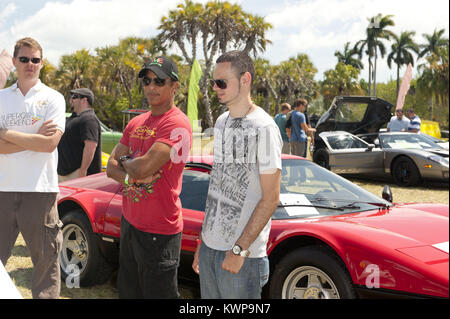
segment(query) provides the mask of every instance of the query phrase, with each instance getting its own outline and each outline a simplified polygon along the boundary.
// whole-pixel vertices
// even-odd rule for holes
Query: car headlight
[[[436,155],[432,155],[428,157],[427,158],[427,159],[440,164],[448,168],[449,166],[449,160],[450,159],[446,158]]]

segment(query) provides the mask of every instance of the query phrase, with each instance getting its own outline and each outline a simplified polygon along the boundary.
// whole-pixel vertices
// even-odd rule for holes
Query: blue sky
[[[337,60],[333,53],[337,50],[342,50],[346,42],[353,44],[364,37],[364,30],[367,26],[367,18],[379,13],[393,15],[396,26],[391,29],[396,33],[408,30],[416,31],[416,42],[423,42],[422,33],[431,34],[435,28],[440,29],[445,28],[447,38],[449,27],[449,0],[278,0],[228,0],[240,4],[244,11],[265,17],[265,20],[273,25],[266,37],[273,42],[262,56],[275,64],[301,53],[307,54],[318,70],[317,79],[321,79],[324,71],[334,68]],[[119,39],[129,36],[153,37],[157,35],[161,17],[183,0],[31,0],[0,0],[0,50],[4,48],[12,54],[13,47],[16,40],[26,35],[36,38],[44,48],[44,56],[57,66],[61,55],[70,54],[82,48],[90,49],[94,54],[94,48],[117,44]],[[387,81],[396,77],[396,69],[389,69],[385,60],[378,63],[378,81]],[[367,65],[360,76],[367,78]],[[208,0],[198,0],[194,2],[204,3]]]

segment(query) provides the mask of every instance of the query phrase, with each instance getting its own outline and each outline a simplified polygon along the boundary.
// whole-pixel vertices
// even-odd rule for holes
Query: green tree
[[[350,65],[347,65],[339,61],[334,69],[329,70],[324,73],[324,79],[321,86],[321,92],[324,98],[324,105],[330,105],[332,101],[335,96],[346,95],[355,95],[363,93],[358,81],[360,70]]]
[[[444,125],[448,127],[449,102],[448,98],[449,94],[449,46],[444,46],[436,49],[436,53],[432,53],[426,57],[427,63],[419,65],[419,70],[421,74],[418,80],[418,87],[420,91],[428,97],[430,101],[429,114],[429,119],[434,120],[439,119]],[[436,103],[438,114],[435,114],[435,110],[434,103]]]
[[[400,75],[400,69],[403,65],[407,66],[410,62],[413,67],[414,65],[414,58],[412,53],[419,54],[419,46],[414,42],[413,37],[416,33],[413,31],[405,31],[400,34],[400,37],[394,34],[393,33],[394,42],[391,47],[391,51],[387,58],[387,62],[390,69],[393,61],[397,66],[397,96],[398,98]]]
[[[264,50],[269,41],[265,39],[265,33],[272,25],[265,23],[263,18],[253,16],[242,11],[241,7],[227,2],[211,1],[202,6],[191,1],[185,0],[184,4],[178,5],[177,9],[170,11],[168,15],[163,17],[158,28],[161,32],[158,36],[162,44],[168,46],[176,45],[181,51],[184,58],[190,65],[197,56],[197,39],[200,40],[204,59],[203,68],[203,76],[199,83],[204,105],[206,122],[208,127],[212,127],[214,122],[210,101],[210,97],[208,85],[212,70],[214,57],[220,52],[225,52],[231,47],[244,50],[256,56],[256,52]],[[192,49],[191,54],[186,51],[189,45]]]
[[[353,56],[358,55],[358,51],[355,47],[351,48],[350,47],[350,42],[346,42],[344,46],[344,50],[342,52],[338,51],[335,51],[334,55],[337,57],[338,61],[343,63],[347,65],[350,65],[358,69],[363,69],[363,64],[360,58],[356,58]]]
[[[392,19],[392,15],[383,16],[381,13],[367,20],[370,22],[366,30],[366,38],[357,42],[355,45],[355,49],[361,58],[364,52],[368,57],[369,69],[369,95],[373,95],[376,96],[376,74],[378,51],[380,52],[381,57],[384,57],[386,50],[385,46],[382,40],[389,40],[393,36],[393,32],[385,28],[396,25]],[[372,65],[372,58],[374,59],[374,63]],[[372,84],[372,78],[373,80],[373,87]]]
[[[449,45],[449,39],[447,38],[443,38],[443,34],[445,33],[445,29],[437,30],[436,28],[433,33],[434,34],[423,34],[423,36],[426,40],[426,43],[421,45],[420,46],[419,58],[434,54],[437,55],[438,53],[439,48],[445,47]]]

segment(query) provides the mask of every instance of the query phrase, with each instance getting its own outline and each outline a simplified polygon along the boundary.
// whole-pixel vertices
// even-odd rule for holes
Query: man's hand
[[[199,274],[200,270],[199,269],[199,253],[201,245],[202,244],[198,244],[197,246],[196,253],[195,251],[192,267],[193,269],[196,274]]]
[[[222,269],[223,269],[233,274],[238,274],[243,265],[245,261],[245,257],[235,255],[230,251],[226,251],[226,256],[222,264]]]
[[[160,178],[161,178],[162,170],[160,170],[160,171],[154,174],[143,179],[133,180],[133,184],[151,184],[155,182]]]
[[[56,124],[52,124],[53,121],[51,120],[47,120],[49,121],[45,121],[39,129],[37,133],[38,134],[45,136],[51,136],[56,133],[57,129],[57,125]]]

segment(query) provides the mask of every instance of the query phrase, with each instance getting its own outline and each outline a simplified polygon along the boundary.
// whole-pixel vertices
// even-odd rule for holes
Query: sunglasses
[[[33,64],[39,64],[41,62],[41,58],[30,58],[22,56],[17,59],[20,61],[20,62],[25,64],[30,62],[30,59]]]
[[[155,85],[156,86],[161,87],[165,85],[166,84],[166,80],[165,79],[161,79],[157,77],[153,78],[154,79],[147,77],[143,77],[142,81],[144,85],[145,86],[149,86],[151,84],[152,80]]]
[[[213,88],[215,84],[216,86],[217,84],[217,87],[221,89],[225,89],[227,88],[227,84],[226,80],[221,79],[217,79],[217,80],[212,79],[210,80],[210,84]]]
[[[81,99],[86,97],[78,94],[72,94],[71,97],[71,99]]]
[[[216,84],[218,88],[222,89],[226,89],[227,87],[227,80],[222,79],[218,79],[216,80],[212,79],[210,80],[210,84],[213,88]],[[241,72],[240,75],[241,76],[247,72]]]

